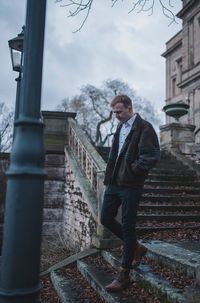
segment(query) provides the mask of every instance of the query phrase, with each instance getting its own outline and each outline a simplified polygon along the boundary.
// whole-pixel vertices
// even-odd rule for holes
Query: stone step
[[[163,175],[161,174],[168,175],[173,175],[177,176],[175,175],[190,176],[196,176],[196,172],[192,170],[186,169],[188,168],[184,169],[183,166],[180,170],[180,168],[173,167],[173,168],[168,167],[164,168],[162,168],[157,167],[152,169],[151,170],[150,172],[154,174]]]
[[[183,296],[182,291],[176,288],[167,280],[153,273],[150,266],[144,265],[140,265],[140,267],[139,268],[135,270],[131,270],[130,276],[131,276],[132,281],[137,281],[143,288],[148,290],[151,289],[154,293],[156,295],[160,298],[162,298],[162,302],[178,302],[183,302]],[[103,251],[102,254],[105,260],[115,268],[119,268],[120,264],[120,259],[116,257],[111,253],[109,252]]]
[[[178,169],[182,169],[184,168],[188,170],[188,169],[190,170],[192,169],[189,169],[185,164],[184,166],[181,162],[175,161],[166,161],[164,160],[162,161],[163,160],[159,161],[155,167],[153,168],[159,169],[172,168],[172,169],[176,168],[178,171]]]
[[[167,204],[169,205],[163,204],[144,204],[140,203],[139,207],[139,211],[150,211],[148,210],[155,211],[165,211],[169,212],[169,211],[173,212],[178,211],[200,211],[200,205],[183,205]]]
[[[155,241],[145,240],[147,241],[142,241],[142,242],[148,249],[147,257],[154,260],[158,260],[164,265],[173,269],[174,270],[178,270],[183,273],[190,277],[195,277],[198,269],[200,265],[200,254],[176,245],[174,244],[156,240]]]
[[[149,225],[148,222],[140,222],[140,224],[137,224],[136,230],[138,235],[145,235],[151,233],[155,233],[163,231],[183,230],[199,230],[200,232],[200,224],[196,222],[190,222],[186,225],[183,224],[183,222],[178,222],[164,222],[164,224],[163,224],[156,222],[149,222]]]
[[[110,293],[106,291],[105,287],[110,281],[110,277],[103,272],[101,272],[95,268],[95,266],[86,262],[81,261],[77,261],[77,267],[81,273],[84,277],[95,290],[99,293],[102,298],[104,298],[105,302],[112,303],[123,303],[121,302],[128,303],[137,303],[136,301],[131,298],[129,299],[124,298],[122,293],[121,292],[117,293]]]
[[[152,186],[153,187],[148,186],[150,187],[144,187],[144,194],[148,193],[157,194],[169,194],[167,195],[176,194],[182,195],[184,194],[188,194],[197,195],[197,193],[200,197],[200,188],[190,187],[191,188],[187,187],[180,188],[174,187],[168,187],[156,188]]]
[[[200,222],[200,215],[198,214],[188,214],[190,215],[184,214],[147,214],[142,215],[138,214],[137,216],[137,220],[138,222],[143,221],[143,222],[148,221],[150,221],[149,222],[153,220],[159,222],[177,222],[175,221],[189,222],[191,221]]]
[[[74,281],[68,276],[64,276],[58,271],[52,271],[50,275],[52,282],[57,293],[61,302],[62,303],[78,303],[80,302],[80,298],[79,294],[75,291],[74,290]]]
[[[181,162],[177,161],[176,161],[175,157],[169,153],[165,154],[162,150],[161,153],[159,163],[162,162],[175,162],[175,161],[179,163]]]
[[[168,186],[171,187],[180,187],[184,188],[186,185],[187,189],[189,187],[200,187],[200,182],[196,181],[185,181],[177,180],[179,181],[165,180],[157,180],[149,179],[149,178],[145,181],[145,185],[155,187],[157,188],[158,187],[160,188]]]
[[[141,196],[141,201],[147,201],[154,202],[152,201],[159,202],[167,202],[186,201],[190,202],[189,201],[193,202],[196,201],[200,203],[200,196],[198,195],[185,195],[181,196],[177,195],[158,195],[160,194],[156,195],[155,194],[153,195],[143,194],[142,198]]]
[[[148,180],[152,180],[167,181],[176,181],[174,182],[179,181],[177,182],[183,181],[187,182],[196,181],[197,177],[192,175],[193,176],[187,175],[189,176],[185,175],[183,175],[179,174],[181,175],[175,174],[177,175],[169,174],[171,175],[161,174],[156,174],[152,172],[150,172],[148,176]]]
[[[105,303],[106,301],[98,295],[95,290],[91,287],[87,281],[81,274],[77,268],[75,261],[74,263],[66,267],[64,267],[60,270],[55,270],[51,271],[50,277],[54,287],[59,297],[59,302],[64,303],[72,303],[89,302],[93,302],[93,298],[95,302],[101,303]]]

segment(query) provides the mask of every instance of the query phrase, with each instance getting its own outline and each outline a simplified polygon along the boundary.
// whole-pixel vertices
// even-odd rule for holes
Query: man
[[[142,258],[148,249],[137,242],[135,229],[136,225],[136,219],[139,202],[143,191],[144,182],[148,174],[149,169],[153,167],[160,158],[160,152],[158,138],[151,124],[141,118],[139,114],[134,113],[131,99],[125,95],[118,95],[112,100],[111,105],[112,110],[116,117],[120,122],[114,135],[113,141],[106,169],[104,183],[106,186],[101,216],[101,223],[110,230],[123,241],[122,263],[117,276],[106,288],[109,292],[119,291],[125,288],[130,283],[129,276],[130,269],[139,265]],[[120,205],[122,208],[122,225],[115,219]]]

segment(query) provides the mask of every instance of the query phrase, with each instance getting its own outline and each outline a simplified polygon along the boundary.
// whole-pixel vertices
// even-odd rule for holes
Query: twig
[[[68,17],[74,17],[78,15],[78,14],[85,13],[83,20],[81,24],[77,30],[73,31],[73,33],[76,33],[81,30],[86,22],[87,19],[91,10],[94,0],[67,0],[67,3],[59,6],[64,7],[69,7],[69,13]],[[132,7],[128,12],[129,13],[133,12],[135,10],[139,9],[136,13],[145,12],[149,12],[149,16],[153,14],[154,13],[154,9],[156,2],[156,0],[139,0],[135,2],[133,2]],[[163,14],[168,18],[172,20],[171,21],[169,25],[173,23],[173,22],[177,23],[175,16],[172,10],[170,9],[174,7],[172,4],[172,0],[168,0],[168,5],[167,3],[166,5],[164,0],[158,0],[158,1],[161,6]],[[119,0],[110,0],[112,3],[112,8],[117,2],[118,4]],[[64,0],[55,0],[55,3],[59,3],[63,1]]]

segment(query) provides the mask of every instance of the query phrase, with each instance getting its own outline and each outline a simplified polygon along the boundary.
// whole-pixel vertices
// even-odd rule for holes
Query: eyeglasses
[[[113,111],[114,114],[119,114],[123,112],[124,111]]]

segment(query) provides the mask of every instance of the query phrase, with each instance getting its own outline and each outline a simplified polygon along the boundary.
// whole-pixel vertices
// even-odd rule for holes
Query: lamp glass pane
[[[13,50],[12,49],[13,55],[13,67],[16,68],[20,68],[21,62],[21,52]]]

